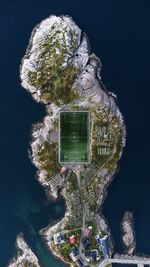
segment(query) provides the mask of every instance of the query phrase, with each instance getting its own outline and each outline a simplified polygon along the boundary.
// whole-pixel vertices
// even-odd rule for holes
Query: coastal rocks
[[[39,261],[38,260],[34,253],[31,250],[25,241],[23,236],[21,233],[17,238],[16,242],[17,254],[11,261],[8,267],[18,267],[16,266],[22,267],[29,266],[40,267]]]
[[[53,104],[52,104],[47,107],[47,114],[42,122],[35,124],[32,128],[32,140],[30,153],[30,158],[33,163],[38,169],[38,179],[42,185],[47,186],[45,187],[49,186],[48,178],[52,175],[53,171],[55,174],[55,168],[59,167],[59,164],[57,164],[57,155],[58,133],[57,125],[58,119],[58,115],[60,108]],[[52,174],[49,170],[49,167],[53,164],[53,169]],[[50,157],[46,156],[50,153],[53,155]],[[56,161],[56,166],[55,164]]]
[[[86,37],[85,33],[82,33],[81,37],[81,41],[79,46],[76,51],[76,52],[73,57],[69,59],[69,64],[75,64],[73,65],[77,67],[77,68],[84,69],[84,68],[88,62],[89,58],[89,46],[87,36]]]
[[[70,89],[74,95],[75,88],[71,88],[75,78],[78,74],[86,65],[88,61],[89,57],[89,49],[88,42],[87,38],[85,34],[81,34],[81,31],[77,25],[73,21],[70,17],[66,16],[57,17],[53,15],[46,19],[41,22],[32,32],[31,39],[24,58],[23,58],[20,71],[20,75],[23,87],[28,90],[36,101],[45,103],[50,103],[54,102],[58,104],[66,101],[62,94],[62,90],[68,90],[70,85],[71,85]],[[46,85],[47,89],[44,88]]]
[[[122,237],[123,243],[125,247],[126,253],[126,254],[131,255],[135,252],[136,246],[135,234],[134,229],[134,220],[133,213],[127,211],[124,215],[121,223]]]
[[[107,193],[107,188],[117,170],[118,161],[120,160],[125,142],[126,133],[124,121],[121,113],[117,105],[115,95],[107,91],[102,83],[100,75],[101,63],[99,59],[93,54],[90,55],[90,50],[88,38],[73,21],[70,17],[66,16],[57,17],[51,16],[40,23],[33,31],[30,42],[21,66],[20,75],[23,87],[29,91],[37,102],[41,102],[45,104],[47,113],[44,120],[34,125],[32,129],[32,138],[30,155],[30,159],[37,168],[37,179],[44,188],[47,194],[48,198],[52,197],[56,199],[60,193],[66,199],[66,212],[64,218],[54,226],[50,226],[40,231],[48,248],[52,251],[54,255],[71,264],[71,260],[69,254],[65,254],[62,258],[62,250],[60,252],[53,240],[53,235],[59,231],[64,231],[69,232],[79,228],[84,236],[84,229],[86,224],[94,223],[95,228],[94,239],[96,234],[107,235],[109,240],[110,249],[112,250],[111,237],[107,223],[102,213],[102,206]],[[58,145],[59,141],[59,115],[60,111],[85,111],[90,113],[90,147],[89,151],[90,155],[90,162],[86,164],[70,162],[65,165],[59,162],[59,149]],[[68,243],[67,252],[70,253],[70,246]],[[62,171],[64,166],[65,172]]]

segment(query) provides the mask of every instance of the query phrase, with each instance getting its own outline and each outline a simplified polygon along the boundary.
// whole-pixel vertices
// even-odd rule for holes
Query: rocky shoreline
[[[38,24],[32,32],[30,42],[20,68],[20,74],[22,85],[27,91],[31,93],[35,101],[44,103],[46,107],[46,115],[42,122],[33,125],[32,130],[32,140],[31,145],[30,158],[33,163],[38,169],[36,178],[45,189],[49,198],[57,199],[59,190],[62,189],[61,194],[66,199],[66,175],[58,175],[58,169],[64,166],[58,162],[58,123],[60,111],[87,110],[92,113],[91,131],[94,131],[95,123],[101,118],[104,124],[109,123],[110,139],[109,143],[112,148],[112,153],[96,173],[97,184],[98,190],[95,192],[97,200],[97,213],[94,219],[100,232],[104,232],[108,234],[112,252],[113,246],[111,240],[111,235],[107,224],[102,212],[102,206],[107,193],[107,188],[112,180],[117,170],[118,162],[121,157],[126,138],[126,132],[124,120],[116,102],[116,96],[112,93],[108,92],[102,83],[100,75],[101,65],[100,59],[93,54],[90,54],[90,45],[87,37],[79,28],[70,17],[66,16],[57,17],[51,16]],[[69,263],[54,248],[52,244],[52,237],[59,229],[64,230],[70,218],[69,205],[66,200],[66,209],[65,217],[56,225],[47,227],[40,232],[49,248],[50,248],[54,255],[65,262]],[[71,164],[65,166],[77,173],[86,172],[86,166]],[[65,98],[60,89],[61,83],[65,85],[67,81],[68,91]],[[94,134],[91,134],[91,152],[95,143]],[[63,74],[62,78],[56,76],[57,71]],[[50,45],[51,54],[46,50]],[[58,181],[57,187],[55,185],[56,177]],[[46,156],[53,153],[52,158]],[[53,68],[57,69],[53,74]],[[53,48],[57,43],[57,48]],[[65,50],[63,47],[65,43]],[[57,66],[59,61],[59,67]]]
[[[136,247],[136,243],[134,227],[134,216],[132,212],[129,212],[127,210],[123,216],[121,224],[122,236],[122,238],[123,244],[125,248],[125,254],[129,255],[133,255],[135,253]]]
[[[14,267],[18,266],[20,267],[29,266],[40,267],[40,266],[39,262],[36,256],[29,247],[25,241],[23,235],[21,234],[19,234],[16,240],[16,245],[17,255],[13,257],[13,258],[10,262],[8,266],[9,267]]]

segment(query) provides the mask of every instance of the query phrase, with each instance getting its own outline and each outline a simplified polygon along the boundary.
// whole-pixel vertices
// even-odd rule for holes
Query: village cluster
[[[94,233],[92,225],[87,225],[85,228],[83,235],[81,230],[83,229],[79,229],[75,231],[64,231],[55,233],[52,238],[54,243],[55,249],[59,252],[61,253],[62,257],[66,257],[68,260],[70,257],[70,260],[80,267],[87,266],[87,263],[97,264],[100,260],[109,258],[110,256],[110,251],[108,243],[108,238],[106,234],[99,233],[99,234],[94,235]],[[64,253],[62,253],[62,252],[64,248]]]

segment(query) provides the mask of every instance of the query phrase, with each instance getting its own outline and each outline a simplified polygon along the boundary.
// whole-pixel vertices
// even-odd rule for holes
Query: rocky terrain
[[[25,241],[23,236],[21,233],[17,238],[16,243],[17,255],[13,258],[8,266],[9,267],[40,267],[38,260],[34,253],[31,250]]]
[[[105,198],[108,186],[114,176],[125,145],[126,132],[123,117],[116,102],[116,96],[106,90],[101,80],[100,72],[101,68],[101,62],[90,50],[89,41],[85,33],[83,33],[70,17],[66,16],[57,17],[53,15],[46,19],[36,26],[32,33],[31,38],[25,56],[23,57],[20,69],[20,74],[22,86],[28,91],[37,102],[45,103],[47,113],[43,121],[32,126],[32,137],[30,154],[30,158],[37,168],[37,178],[46,191],[48,197],[57,198],[61,188],[61,193],[66,200],[67,209],[63,220],[53,227],[48,226],[45,230],[41,231],[47,245],[53,252],[58,257],[64,261],[72,264],[68,258],[61,255],[57,248],[52,245],[53,234],[58,231],[66,229],[74,219],[71,211],[74,209],[78,218],[78,222],[76,221],[76,228],[80,227],[84,229],[83,218],[84,217],[84,224],[93,221],[96,225],[97,232],[106,233],[109,237],[109,241],[111,240],[108,226],[101,212],[103,202]],[[66,164],[66,168],[76,174],[76,192],[81,192],[83,214],[80,214],[78,206],[75,206],[70,197],[74,192],[71,188],[71,182],[66,174],[60,175],[60,170],[64,165],[59,163],[58,156],[59,128],[59,111],[83,111],[89,111],[91,116],[90,125],[90,154],[91,162],[89,166],[81,164]],[[97,155],[97,143],[109,150],[108,155],[101,156]],[[85,173],[91,173],[94,164],[95,171],[88,180],[84,184],[84,179],[81,180],[80,174]],[[100,126],[105,131],[100,138],[97,137],[97,132]],[[92,193],[93,203],[90,202],[89,188]],[[80,186],[83,182],[84,186]]]
[[[131,255],[135,252],[136,246],[135,234],[134,229],[134,221],[133,214],[130,212],[125,212],[125,213],[122,220],[121,227],[122,233],[122,237],[123,243],[125,247],[126,254]]]

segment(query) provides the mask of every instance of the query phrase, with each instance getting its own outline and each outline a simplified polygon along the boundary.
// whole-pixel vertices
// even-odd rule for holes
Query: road
[[[88,263],[87,262],[84,254],[82,251],[84,249],[82,244],[82,240],[84,236],[86,226],[85,223],[85,214],[83,205],[82,200],[82,198],[81,196],[81,201],[83,210],[83,222],[81,230],[82,228],[82,232],[80,242],[79,250],[79,254],[82,258],[84,260],[84,264]],[[80,172],[80,167],[77,167],[75,171],[76,171],[76,174],[79,188],[80,192],[80,197],[81,195],[82,197],[81,187],[80,173],[81,171]]]
[[[145,265],[150,265],[150,259],[142,258],[143,257],[138,257],[136,258],[130,258],[124,259],[126,258],[120,258],[106,259],[100,263],[98,267],[105,267],[109,264],[115,263],[124,264],[135,264],[139,266],[137,267],[141,267]]]

